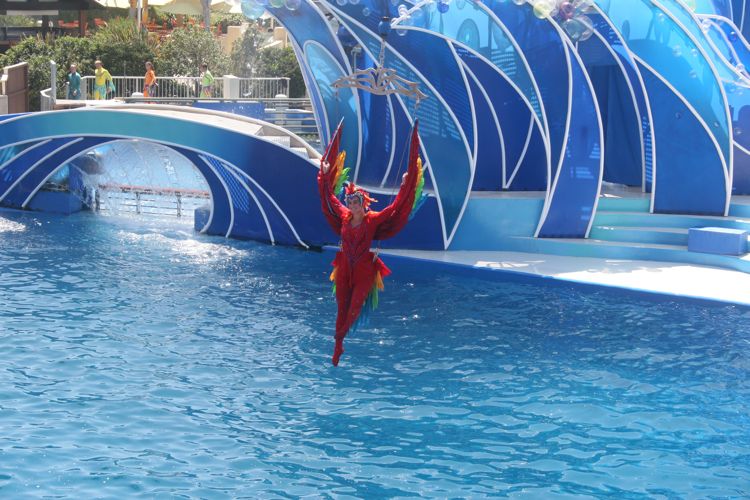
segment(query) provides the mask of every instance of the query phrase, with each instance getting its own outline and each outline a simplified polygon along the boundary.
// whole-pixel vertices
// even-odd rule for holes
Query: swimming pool
[[[0,350],[3,354],[0,399],[0,494],[7,497],[55,495],[85,497],[165,496],[206,498],[333,496],[524,497],[742,497],[750,493],[750,310],[737,307],[623,297],[619,294],[476,279],[416,270],[394,273],[367,328],[350,336],[339,368],[330,367],[335,308],[328,279],[332,255],[196,235],[189,227],[80,214],[66,218],[29,213],[0,212]]]

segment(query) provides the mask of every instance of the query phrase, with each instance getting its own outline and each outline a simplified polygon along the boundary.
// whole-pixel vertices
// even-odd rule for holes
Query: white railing
[[[288,95],[290,78],[232,78],[239,83],[238,95],[228,96],[224,88],[225,82],[225,77],[216,77],[211,97],[219,98],[223,97],[264,99],[273,98],[279,95]],[[183,98],[195,98],[200,97],[200,77],[163,77],[157,77],[158,88],[156,92],[156,97]],[[143,93],[144,83],[144,77],[135,76],[131,77],[121,76],[113,76],[115,91],[108,95],[108,99],[130,97],[135,93]],[[93,99],[94,93],[94,76],[82,77],[81,94],[81,99]],[[58,98],[66,98],[67,88],[63,88]]]
[[[131,214],[152,216],[193,217],[194,210],[205,205],[210,198],[210,193],[206,191],[189,189],[164,188],[110,184],[99,185],[94,198],[94,211],[117,214]]]
[[[172,97],[187,98],[200,96],[200,77],[157,77],[158,88],[157,95],[165,97]],[[131,97],[136,92],[141,93],[144,89],[144,77],[140,77],[112,76],[115,90],[107,96],[109,99],[116,98]],[[95,81],[93,76],[87,76],[82,79],[82,89],[83,99],[94,99],[94,85]],[[222,78],[216,78],[214,83],[213,96],[220,97],[222,94]]]
[[[239,98],[252,98],[259,99],[274,98],[280,95],[289,97],[290,78],[239,78],[240,90]]]

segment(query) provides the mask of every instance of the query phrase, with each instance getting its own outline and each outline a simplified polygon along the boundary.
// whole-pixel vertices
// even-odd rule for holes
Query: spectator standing
[[[144,84],[143,93],[144,97],[154,97],[158,88],[158,84],[153,66],[153,64],[149,61],[145,63],[146,73],[144,79]]]
[[[70,67],[69,72],[66,76],[67,82],[67,94],[66,98],[72,100],[77,100],[81,99],[81,77],[77,70],[76,64],[71,64]]]
[[[115,87],[111,75],[103,66],[101,60],[95,60],[95,76],[94,99],[97,100],[102,100],[107,99],[109,94],[115,91]]]
[[[209,70],[207,64],[203,63],[201,66],[200,82],[201,88],[200,93],[200,97],[213,97],[213,91],[215,79]]]

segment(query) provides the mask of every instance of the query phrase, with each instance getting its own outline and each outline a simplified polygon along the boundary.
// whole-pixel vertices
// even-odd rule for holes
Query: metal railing
[[[274,98],[278,95],[288,95],[290,78],[237,78],[239,85],[239,97],[262,99]],[[170,77],[162,76],[157,78],[158,87],[155,93],[155,97],[174,98],[201,98],[201,77]],[[108,95],[108,99],[130,97],[135,93],[141,93],[144,89],[144,77],[136,76],[112,76],[115,90]],[[84,76],[81,82],[82,99],[94,99],[94,76]],[[217,76],[214,83],[211,97],[220,98],[225,95],[224,89],[225,79]],[[65,98],[67,93],[67,88],[63,87],[58,97]]]
[[[188,189],[166,188],[112,184],[104,184],[99,186],[98,191],[95,195],[94,209],[100,212],[122,214],[131,214],[151,216],[186,217],[192,217],[196,209],[205,205],[211,194],[207,191]]]
[[[259,99],[274,98],[279,95],[289,96],[290,78],[240,78],[239,81],[240,86],[239,95],[244,98],[254,98]]]
[[[157,77],[158,88],[156,94],[165,97],[200,97],[200,77]],[[114,91],[108,94],[108,99],[130,97],[136,92],[142,93],[144,89],[144,77],[113,76]],[[91,76],[82,77],[82,99],[94,99],[95,78]],[[221,96],[223,92],[222,78],[216,78],[213,88],[213,96]]]
[[[318,140],[318,130],[310,98],[279,98],[257,99],[235,99],[215,98],[211,99],[156,97],[152,98],[134,97],[122,98],[125,103],[146,103],[191,106],[197,101],[210,101],[222,103],[261,103],[263,107],[263,116],[257,117],[286,129],[310,142]]]

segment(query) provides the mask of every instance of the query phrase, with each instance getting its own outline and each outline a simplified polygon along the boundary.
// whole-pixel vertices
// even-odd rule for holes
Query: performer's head
[[[371,202],[377,201],[369,196],[367,192],[361,188],[357,187],[354,183],[350,183],[346,186],[345,195],[345,200],[347,207],[353,212],[362,211],[363,213],[367,211]]]

